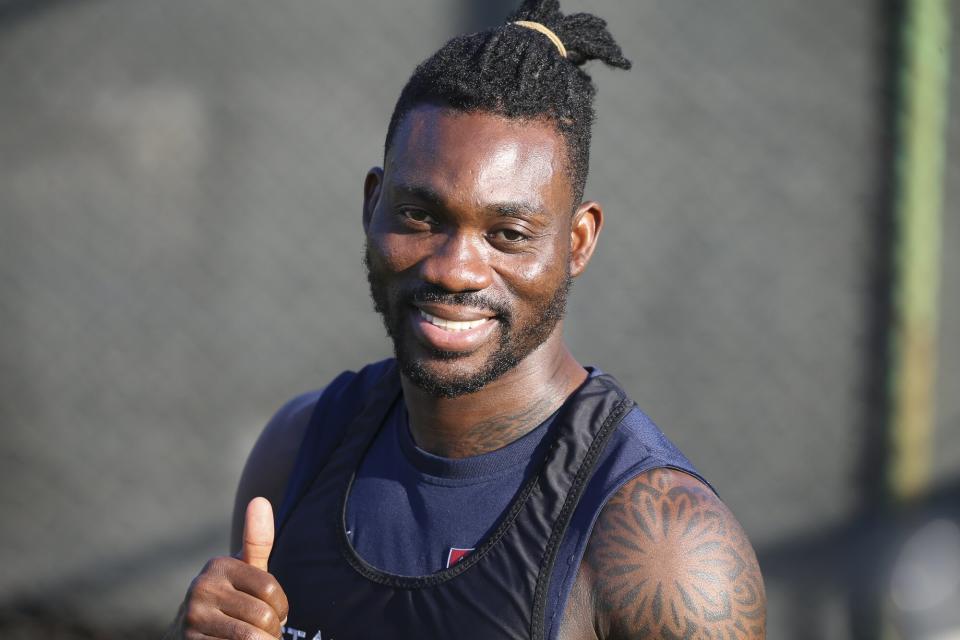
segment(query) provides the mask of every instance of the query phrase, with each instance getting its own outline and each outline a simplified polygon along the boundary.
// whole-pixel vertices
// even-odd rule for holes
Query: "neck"
[[[587,377],[587,372],[573,357],[563,342],[559,324],[552,336],[510,371],[477,392],[453,398],[439,398],[430,395],[402,376],[403,392],[409,415],[411,435],[419,447],[433,454],[453,458],[478,455],[503,447],[532,430],[559,408],[566,399]]]

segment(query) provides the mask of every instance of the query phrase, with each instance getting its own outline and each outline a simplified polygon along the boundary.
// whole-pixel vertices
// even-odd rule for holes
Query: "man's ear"
[[[383,169],[380,167],[373,167],[367,173],[364,184],[363,223],[364,233],[368,231],[375,210],[379,203],[383,181]]]
[[[594,251],[598,238],[603,226],[604,218],[602,207],[599,203],[592,201],[587,201],[580,204],[572,219],[570,237],[570,272],[572,277],[577,277],[584,271]]]

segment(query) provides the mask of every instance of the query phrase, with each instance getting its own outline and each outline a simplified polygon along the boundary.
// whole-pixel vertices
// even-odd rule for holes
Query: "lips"
[[[461,353],[468,353],[475,350],[485,343],[499,324],[495,317],[490,312],[478,309],[433,303],[419,303],[412,309],[411,318],[415,335],[422,344],[438,351]]]
[[[420,314],[422,318],[434,326],[453,332],[459,332],[469,330],[478,327],[488,320],[487,318],[477,320],[463,321],[448,320],[429,314],[421,309]]]

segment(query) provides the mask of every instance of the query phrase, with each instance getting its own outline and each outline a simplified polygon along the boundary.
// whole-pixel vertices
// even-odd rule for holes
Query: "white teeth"
[[[486,318],[470,321],[454,321],[442,319],[420,310],[421,317],[431,324],[448,331],[455,332],[465,331],[477,327],[486,322]]]

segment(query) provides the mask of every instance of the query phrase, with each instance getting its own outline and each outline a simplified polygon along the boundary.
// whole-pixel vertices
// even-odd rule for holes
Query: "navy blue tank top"
[[[523,437],[496,451],[468,458],[452,459],[433,455],[417,447],[410,433],[405,405],[397,403],[363,460],[347,504],[347,529],[354,547],[367,562],[381,570],[398,575],[419,576],[434,573],[450,566],[476,548],[478,542],[488,535],[522,484],[535,470],[536,450],[542,443],[552,421],[552,417]]]
[[[380,412],[377,428],[363,448],[343,505],[342,524],[344,543],[376,574],[417,579],[446,573],[502,528],[502,517],[525,487],[531,486],[555,445],[554,416],[520,439],[496,451],[470,458],[446,459],[418,449],[410,435],[402,396]],[[317,502],[317,475],[322,475],[350,430],[347,425],[366,409],[368,393],[393,368],[390,360],[339,375],[325,390],[301,396],[294,404],[313,404],[313,413],[278,516],[279,532],[271,567],[291,599],[291,617],[285,632],[292,638],[327,638],[330,634],[315,617],[295,610],[297,602],[310,602],[311,581],[301,572],[309,570],[312,550],[305,549],[301,530],[291,535],[288,526],[303,529],[308,522],[324,519],[322,514],[309,514],[311,504]],[[630,479],[654,467],[672,467],[701,478],[691,464],[633,403],[626,403],[599,451],[561,535],[557,536],[553,558],[542,586],[542,620],[537,624],[543,637],[557,638],[562,614],[595,520],[606,501]],[[382,630],[375,633],[352,633],[352,637],[388,637]],[[588,382],[604,377],[599,370],[590,369]],[[290,525],[294,510],[300,516]]]

